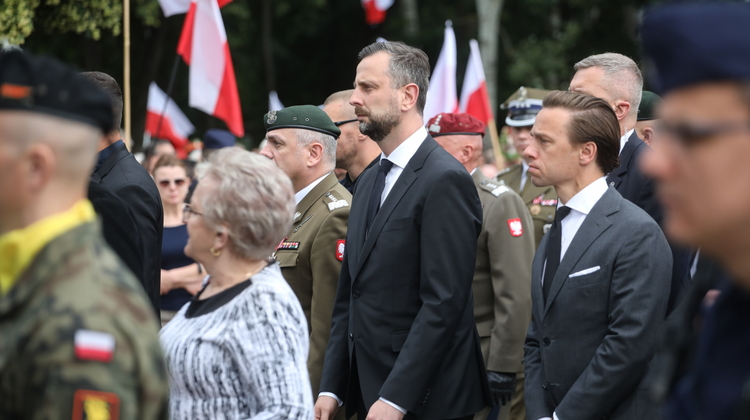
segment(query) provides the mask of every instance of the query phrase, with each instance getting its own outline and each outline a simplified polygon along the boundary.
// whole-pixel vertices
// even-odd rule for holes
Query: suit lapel
[[[539,304],[534,303],[531,308],[537,312],[537,318],[542,319],[545,312],[544,304],[542,278],[546,256],[549,237],[548,235],[544,235],[535,254],[532,266],[532,285],[531,289],[532,295],[532,302],[539,302]]]
[[[609,219],[610,215],[619,211],[619,206],[622,198],[611,186],[594,206],[575,235],[568,248],[562,260],[554,277],[545,306],[544,313],[545,315],[573,269],[582,256],[597,238],[613,224]]]
[[[619,156],[620,165],[607,176],[607,181],[609,185],[618,188],[619,184],[621,183],[622,179],[627,172],[627,168],[629,167],[630,161],[636,150],[643,142],[637,135],[635,131],[634,131],[629,138]]]
[[[346,258],[349,259],[348,264],[351,278],[355,279],[355,274],[359,269],[359,262],[361,258],[366,230],[367,210],[368,201],[372,191],[377,173],[377,169],[371,171],[369,170],[364,171],[357,180],[357,193],[353,198],[352,207],[350,213],[347,233]]]
[[[427,156],[438,146],[432,137],[428,135],[401,173],[392,188],[374,219],[365,239],[361,253],[358,257],[357,264],[353,272],[352,279],[353,281],[359,272],[363,264],[366,260],[386,222],[410,187],[418,177],[417,173],[422,167]],[[363,191],[367,193],[362,195],[369,200],[374,182],[374,178]],[[359,233],[364,234],[364,225]]]

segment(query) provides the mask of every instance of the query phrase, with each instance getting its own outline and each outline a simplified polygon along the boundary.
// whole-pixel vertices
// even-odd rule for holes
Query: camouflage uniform
[[[104,242],[97,223],[85,223],[55,238],[45,246],[7,294],[0,299],[0,419],[42,419],[139,420],[166,419],[168,391],[165,366],[157,335],[157,321],[142,289],[134,277]],[[96,354],[87,353],[80,333],[89,331],[115,339],[107,361],[107,352]]]

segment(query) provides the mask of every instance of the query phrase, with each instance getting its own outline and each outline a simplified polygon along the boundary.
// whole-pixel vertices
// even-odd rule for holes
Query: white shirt
[[[634,130],[635,129],[632,129],[628,131],[621,137],[620,142],[620,153],[621,153],[625,145],[632,134],[633,134]]]
[[[326,177],[331,173],[329,172],[324,175],[311,183],[306,187],[296,193],[295,194],[295,204],[298,205],[306,196],[313,189]]]
[[[417,131],[410,136],[403,142],[388,156],[381,152],[381,160],[386,158],[394,164],[386,176],[384,188],[381,198],[381,207],[405,167],[417,151],[427,136],[427,131],[424,127],[420,127]]]
[[[394,164],[386,176],[384,188],[381,198],[381,207],[405,167],[420,147],[427,136],[427,131],[425,127],[421,126],[417,131],[410,136],[403,142],[388,156],[381,152],[380,160],[386,158]],[[407,410],[401,407],[396,404],[381,397],[379,400],[384,402],[400,411],[401,413],[406,414]],[[326,396],[334,398],[338,402],[339,408],[344,402],[334,394],[327,392],[321,392],[318,396]]]
[[[526,162],[522,160],[521,162],[522,166],[522,171],[519,191],[523,191],[525,184],[527,180],[527,177],[529,166]]]
[[[608,185],[606,181],[606,177],[601,177],[590,184],[580,191],[565,204],[560,201],[558,203],[557,209],[563,206],[571,208],[570,214],[561,221],[562,228],[560,260],[562,260],[570,244],[593,207],[601,198],[608,189]],[[552,418],[546,417],[538,420],[560,420],[554,412]],[[544,280],[544,273],[542,273],[542,284]],[[546,269],[546,260],[545,262],[545,271]]]

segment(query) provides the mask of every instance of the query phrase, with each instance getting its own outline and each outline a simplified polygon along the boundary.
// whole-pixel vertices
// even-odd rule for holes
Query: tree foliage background
[[[459,90],[469,53],[468,40],[477,37],[477,0],[396,0],[383,24],[377,27],[367,27],[360,0],[233,0],[222,12],[236,73],[247,135],[243,142],[253,148],[263,139],[262,115],[267,111],[269,90],[276,90],[284,105],[321,104],[330,93],[352,87],[359,51],[379,36],[389,40],[399,40],[424,49],[434,67],[442,45],[445,20],[452,19],[457,38]],[[520,86],[565,90],[571,77],[573,64],[587,55],[610,51],[622,53],[639,61],[637,30],[641,11],[655,0],[502,0],[500,25],[497,35],[500,42],[494,103],[500,103]],[[27,51],[51,55],[85,70],[98,70],[110,74],[122,85],[123,73],[122,2],[117,0],[3,0],[0,4],[0,40],[21,45]],[[138,149],[142,142],[148,86],[152,80],[166,90],[176,55],[175,51],[185,14],[164,18],[157,0],[131,0],[131,78],[134,144]],[[188,68],[180,60],[172,96],[196,127],[196,137],[211,127],[226,128],[220,120],[188,107]],[[496,120],[502,121],[504,114],[496,108]]]

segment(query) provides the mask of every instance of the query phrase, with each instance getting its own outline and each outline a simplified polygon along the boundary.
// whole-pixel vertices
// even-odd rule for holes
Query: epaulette
[[[495,177],[497,177],[506,173],[510,171],[515,168],[515,165],[508,167],[504,169],[496,174],[495,173]]]
[[[480,187],[485,190],[496,196],[498,196],[511,190],[501,181],[499,182],[483,181],[480,183]]]
[[[349,207],[349,204],[347,200],[340,198],[338,198],[330,191],[324,195],[324,201],[327,205],[330,212],[331,211],[345,207]]]

